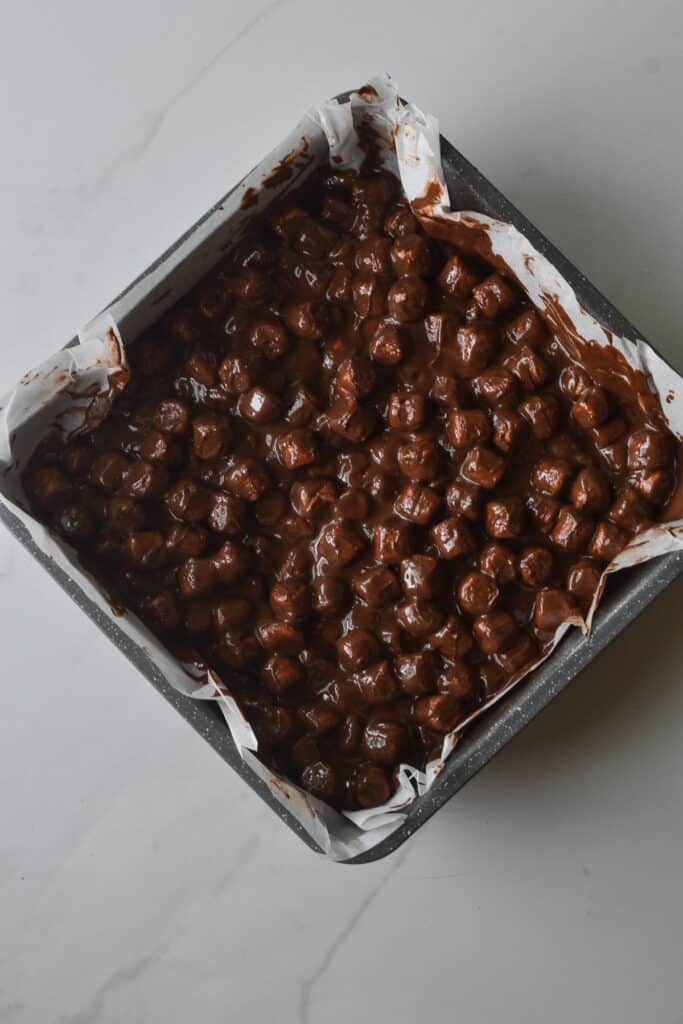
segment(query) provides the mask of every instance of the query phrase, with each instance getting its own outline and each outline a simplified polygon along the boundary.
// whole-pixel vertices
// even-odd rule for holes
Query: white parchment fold
[[[683,380],[642,340],[613,337],[581,308],[569,284],[515,227],[471,211],[452,211],[441,162],[438,122],[411,104],[402,105],[390,76],[378,76],[343,103],[332,101],[311,109],[290,135],[156,265],[82,331],[77,345],[63,350],[23,377],[2,402],[0,422],[0,498],[23,523],[38,546],[55,560],[105,614],[114,617],[105,591],[82,567],[75,552],[28,513],[20,476],[37,441],[55,422],[69,433],[105,413],[113,392],[125,385],[127,345],[215,264],[255,209],[305,176],[317,164],[331,157],[337,166],[358,168],[364,157],[356,130],[366,123],[383,142],[382,158],[387,168],[400,175],[404,189],[411,202],[429,196],[429,207],[420,211],[433,219],[457,222],[487,231],[493,252],[507,264],[541,312],[551,303],[560,308],[580,339],[617,347],[631,365],[647,374],[674,435],[683,437]],[[230,694],[227,682],[208,676],[198,678],[178,663],[133,613],[127,613],[114,622],[161,671],[170,684],[187,696],[218,701],[233,739],[243,758],[330,858],[347,859],[372,848],[402,823],[406,807],[429,789],[458,740],[456,733],[445,737],[440,757],[421,771],[403,764],[398,771],[398,789],[386,806],[341,815],[260,763],[255,735]],[[606,568],[607,573],[683,547],[683,520],[642,533]],[[288,159],[294,172],[273,185],[272,175]],[[555,645],[573,624],[565,623],[556,634]],[[101,393],[100,405],[93,407],[93,392]],[[513,680],[495,699],[499,699],[519,680]]]

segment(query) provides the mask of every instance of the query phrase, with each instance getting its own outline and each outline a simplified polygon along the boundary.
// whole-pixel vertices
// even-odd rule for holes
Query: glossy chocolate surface
[[[442,737],[540,654],[561,621],[589,606],[601,571],[637,531],[658,518],[675,484],[675,448],[655,406],[636,390],[576,362],[575,353],[535,310],[514,282],[475,254],[426,235],[390,175],[369,171],[360,175],[328,169],[267,211],[229,259],[130,349],[131,382],[101,427],[64,445],[46,440],[26,475],[37,512],[75,546],[118,603],[135,610],[180,658],[210,665],[225,680],[254,726],[263,758],[326,801],[343,808],[369,807],[387,800],[394,787],[393,769],[402,761],[422,766],[441,746]]]

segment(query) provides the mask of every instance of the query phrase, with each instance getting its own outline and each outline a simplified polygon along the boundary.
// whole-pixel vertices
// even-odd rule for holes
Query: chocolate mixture
[[[400,193],[397,181],[385,172],[352,173],[328,168],[265,212],[228,260],[130,348],[131,382],[99,428],[66,444],[47,439],[30,465],[25,483],[38,514],[72,544],[117,601],[134,610],[181,659],[211,666],[226,682],[255,729],[262,758],[336,808],[367,808],[386,801],[395,788],[394,769],[401,761],[421,766],[441,748],[442,737],[540,655],[559,623],[588,609],[602,571],[636,532],[657,519],[675,484],[675,446],[651,400],[596,383],[511,280],[479,257],[426,235]]]

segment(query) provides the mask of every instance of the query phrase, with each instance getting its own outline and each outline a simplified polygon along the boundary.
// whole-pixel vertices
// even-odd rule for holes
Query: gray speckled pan
[[[683,552],[666,555],[611,576],[588,641],[576,630],[570,631],[547,661],[472,725],[448,761],[429,793],[413,801],[400,828],[367,852],[346,862],[358,864],[380,859],[392,852],[420,827],[530,721],[673,580],[683,572]],[[0,519],[69,595],[191,725],[309,847],[318,848],[285,809],[272,798],[267,788],[239,756],[221,713],[214,703],[189,699],[172,689],[142,650],[118,628],[115,620],[101,612],[87,597],[78,584],[37,547],[22,524],[4,505],[0,505]],[[488,182],[452,145],[442,138],[442,160],[453,208],[477,211],[514,224],[569,282],[583,307],[615,334],[635,339],[640,334],[535,227]],[[178,242],[140,277],[143,278],[178,246]],[[337,99],[346,100],[349,94],[342,94]]]

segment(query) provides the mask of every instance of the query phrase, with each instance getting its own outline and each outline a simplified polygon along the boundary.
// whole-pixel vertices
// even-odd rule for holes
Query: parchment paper
[[[96,425],[128,379],[125,348],[212,267],[222,256],[255,210],[299,182],[319,163],[331,157],[339,167],[358,167],[364,158],[355,130],[365,121],[383,141],[382,158],[387,168],[400,175],[405,192],[425,225],[450,222],[488,235],[492,252],[503,260],[542,312],[560,309],[578,338],[616,347],[631,365],[645,373],[659,397],[672,433],[683,438],[683,380],[644,341],[613,337],[581,308],[569,284],[515,227],[476,213],[451,210],[440,157],[438,122],[411,104],[401,105],[393,81],[386,74],[371,81],[343,104],[328,102],[312,109],[290,135],[157,264],[80,333],[78,345],[63,350],[26,375],[0,404],[0,498],[24,523],[36,544],[73,578],[106,615],[114,616],[104,590],[82,567],[75,552],[30,515],[20,478],[28,457],[48,428],[57,424],[68,433]],[[213,675],[194,677],[130,611],[115,622],[157,666],[171,685],[187,696],[218,701],[234,741],[244,759],[331,859],[347,859],[370,849],[401,825],[407,805],[430,788],[466,724],[445,738],[439,758],[420,771],[406,764],[398,769],[398,789],[387,805],[367,811],[339,814],[258,761],[256,737],[231,696],[227,684]],[[683,519],[642,532],[606,569],[605,574],[683,547]],[[597,594],[587,619],[564,623],[555,634],[553,648],[572,625],[588,631],[598,599]],[[513,679],[487,706],[502,698],[535,664]]]

